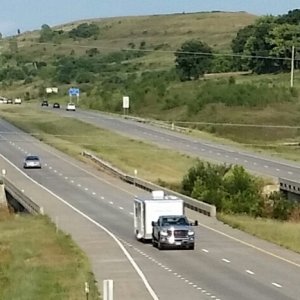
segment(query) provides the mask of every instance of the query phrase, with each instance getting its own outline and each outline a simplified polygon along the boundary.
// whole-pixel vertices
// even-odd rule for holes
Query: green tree
[[[272,45],[272,49],[270,52],[271,55],[275,57],[280,58],[277,62],[279,71],[290,70],[290,61],[285,58],[291,58],[292,54],[292,46],[295,46],[296,50],[300,48],[300,25],[286,24],[280,24],[273,28],[269,35],[268,41]]]
[[[69,36],[74,39],[79,38],[86,38],[93,37],[91,36],[97,37],[100,31],[99,27],[95,24],[82,23],[75,28],[74,28],[69,32]]]
[[[277,68],[276,62],[272,59],[268,59],[273,46],[270,43],[268,38],[269,34],[273,29],[276,25],[275,22],[275,18],[271,16],[266,16],[268,17],[263,17],[258,20],[255,25],[255,30],[252,35],[248,39],[245,45],[244,49],[244,53],[247,57],[247,62],[248,68],[258,74],[276,72]]]
[[[278,17],[276,21],[279,24],[284,24],[299,25],[300,23],[300,9],[296,9],[288,12],[288,13]]]
[[[176,51],[175,56],[176,56],[175,63],[176,69],[179,76],[182,81],[196,80],[206,72],[210,69],[212,58],[212,49],[205,43],[201,41],[197,40],[190,40],[182,44],[181,48]]]
[[[52,40],[55,34],[55,33],[51,28],[49,25],[45,24],[44,23],[41,27],[40,36],[39,41],[42,42],[47,42]]]
[[[233,57],[233,65],[236,70],[247,70],[248,68],[247,64],[247,60],[239,56],[243,54],[245,47],[246,44],[249,38],[253,35],[255,30],[255,26],[253,25],[248,25],[238,31],[236,37],[232,40],[231,45],[232,52],[237,55]]]

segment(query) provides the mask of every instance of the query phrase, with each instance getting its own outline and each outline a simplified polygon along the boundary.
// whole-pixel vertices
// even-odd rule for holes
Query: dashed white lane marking
[[[13,167],[20,173],[27,178],[32,182],[58,199],[59,201],[67,206],[93,224],[100,228],[108,234],[118,245],[135,270],[143,282],[151,296],[153,300],[159,300],[159,299],[152,288],[151,287],[147,279],[142,271],[136,263],[133,258],[118,238],[111,232],[105,227],[88,216],[75,207],[73,206],[62,198],[57,195],[53,192],[42,185],[33,179],[21,170],[0,153],[1,158],[4,160]]]
[[[54,173],[57,173],[57,170],[54,170]]]
[[[208,253],[210,252],[206,249],[202,249],[203,252]]]
[[[248,163],[248,160],[244,160],[245,163]]]
[[[92,195],[96,195],[96,193],[94,192],[92,192]]]
[[[227,158],[229,158],[229,156],[227,155],[224,156]]]
[[[59,176],[62,176],[64,174],[60,173],[59,172]]]
[[[85,191],[88,191],[88,188],[85,188]]]
[[[204,152],[205,152],[205,149],[202,148],[201,151]]]
[[[250,270],[246,270],[247,273],[251,275],[252,275],[256,274],[254,272]]]
[[[222,153],[217,153],[218,156],[222,155],[220,154]]]
[[[289,175],[293,175],[293,172],[289,171],[288,173]]]
[[[81,187],[81,184],[77,184],[78,187]]]
[[[113,205],[114,204],[111,200],[109,203]]]
[[[180,274],[179,274],[163,264],[163,263],[160,262],[155,260],[155,259],[150,256],[145,254],[144,252],[139,249],[135,247],[131,244],[127,242],[122,239],[119,240],[123,242],[123,243],[130,247],[134,250],[150,260],[158,266],[162,268],[166,271],[170,273],[183,282],[187,284],[200,292],[204,294],[212,299],[220,300],[222,299],[218,298],[207,290],[203,289],[193,282],[189,280]]]
[[[46,163],[43,165],[48,166],[48,164]]]
[[[256,161],[255,163],[254,161],[253,165],[257,165]]]
[[[67,180],[68,180],[68,177],[63,177]]]
[[[272,282],[272,285],[278,288],[282,288],[283,287],[279,284],[275,282]]]
[[[53,167],[49,166],[49,169],[52,170],[52,168]]]
[[[70,180],[71,183],[74,183],[74,180]]]
[[[279,172],[280,172],[280,169],[277,168],[276,171]]]
[[[265,165],[264,164],[264,168],[269,168],[269,166]]]
[[[104,196],[101,196],[101,200],[104,200],[105,199]]]
[[[119,207],[120,210],[124,210],[124,208],[123,207]]]
[[[133,215],[135,213],[131,212],[130,211],[130,215]]]
[[[222,261],[227,262],[225,263],[230,263],[230,260],[223,258]]]

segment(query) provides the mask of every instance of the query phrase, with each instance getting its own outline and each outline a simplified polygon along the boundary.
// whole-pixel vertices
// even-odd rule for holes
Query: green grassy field
[[[70,238],[61,232],[56,230],[55,225],[49,221],[48,217],[39,216],[17,215],[12,215],[2,208],[0,210],[0,299],[5,300],[44,300],[61,300],[79,300],[86,299],[84,288],[85,281],[89,283],[90,287],[89,299],[99,299],[99,295],[95,283],[95,279],[90,271],[91,267],[86,257]]]

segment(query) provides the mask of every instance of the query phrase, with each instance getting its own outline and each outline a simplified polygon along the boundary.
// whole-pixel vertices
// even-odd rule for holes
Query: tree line
[[[188,172],[184,177],[181,184],[181,192],[186,195],[216,206],[217,212],[221,212],[231,214],[244,214],[255,217],[271,218],[281,220],[299,220],[300,204],[295,201],[288,200],[279,192],[273,192],[268,195],[263,193],[263,188],[264,184],[262,180],[249,174],[242,166],[234,165],[219,165],[208,163],[198,160],[196,164]]]
[[[175,53],[176,58],[175,62],[177,71],[182,81],[197,79],[207,72],[218,72],[241,71],[249,70],[259,74],[281,72],[289,71],[291,67],[292,47],[294,46],[296,50],[296,59],[300,54],[300,9],[296,9],[280,16],[267,16],[261,17],[253,24],[240,29],[237,33],[236,37],[232,40],[231,45],[232,55],[223,56],[219,53],[215,52],[211,47],[202,41],[198,40],[190,40],[185,42]],[[300,68],[299,60],[297,58],[295,67]]]
[[[266,16],[258,18],[256,22],[239,30],[231,43],[232,54],[225,55],[216,51],[204,42],[199,40],[187,40],[174,52],[175,58],[174,68],[177,76],[181,81],[195,80],[209,72],[213,73],[251,70],[256,73],[284,72],[289,70],[291,63],[290,59],[292,46],[296,47],[296,58],[298,58],[300,47],[300,10],[296,9],[280,16]],[[3,67],[0,70],[0,80],[11,82],[15,80],[24,80],[25,84],[33,81],[35,77],[51,81],[55,84],[86,83],[93,83],[100,78],[104,78],[109,74],[124,72],[128,74],[139,71],[137,64],[126,63],[131,60],[148,54],[144,50],[155,50],[156,46],[147,45],[145,41],[140,42],[139,48],[132,42],[128,43],[129,49],[117,51],[109,54],[101,53],[99,49],[92,47],[86,50],[85,54],[75,55],[74,49],[67,55],[58,55],[54,54],[52,58],[46,61],[24,55],[18,50],[18,42],[16,38],[11,38],[9,42],[9,51],[0,54],[0,62]],[[44,43],[50,42],[58,45],[64,38],[79,39],[98,39],[102,30],[96,23],[82,23],[68,31],[53,29],[46,24],[42,25],[40,33],[39,42]],[[298,59],[295,68],[300,67]],[[44,45],[44,51],[46,51],[47,45]]]

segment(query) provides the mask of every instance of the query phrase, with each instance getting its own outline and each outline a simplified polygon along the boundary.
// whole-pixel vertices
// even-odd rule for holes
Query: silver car
[[[41,168],[42,166],[41,167],[41,162],[38,156],[34,155],[27,155],[29,156],[25,156],[27,157],[25,158],[23,167],[26,169],[27,168]]]

